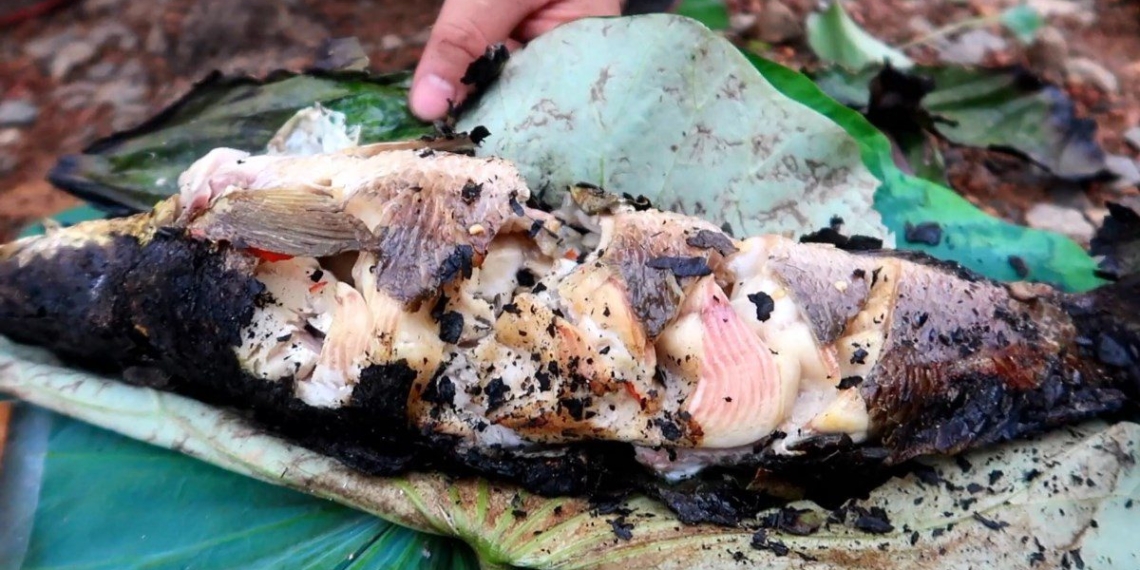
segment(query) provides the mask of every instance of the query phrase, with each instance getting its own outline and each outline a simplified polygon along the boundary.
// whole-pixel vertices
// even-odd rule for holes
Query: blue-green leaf
[[[1003,11],[1000,16],[1000,20],[1003,26],[1012,33],[1024,44],[1032,43],[1038,31],[1044,23],[1041,17],[1033,7],[1025,4],[1018,4]]]
[[[451,541],[405,529],[369,515],[326,501],[230,473],[176,452],[159,449],[61,416],[53,416],[47,457],[44,466],[43,490],[24,569],[215,569],[238,568],[273,570],[278,568],[319,569],[453,568],[470,566],[469,559],[452,557]]]

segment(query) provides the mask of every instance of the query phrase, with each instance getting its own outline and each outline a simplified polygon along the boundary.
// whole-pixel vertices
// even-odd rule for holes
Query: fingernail
[[[422,119],[427,120],[439,119],[445,116],[448,110],[448,100],[454,100],[457,91],[449,82],[434,74],[425,75],[414,87],[410,100],[410,106],[413,113]]]

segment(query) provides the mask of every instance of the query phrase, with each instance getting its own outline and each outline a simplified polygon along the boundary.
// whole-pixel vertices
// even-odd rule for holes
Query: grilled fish
[[[139,215],[60,228],[0,247],[0,335],[49,348],[74,364],[119,372],[124,380],[244,410],[266,427],[371,473],[394,474],[417,468],[504,478],[544,494],[578,494],[628,488],[677,496],[675,483],[718,473],[743,474],[731,495],[746,496],[757,472],[822,472],[844,462],[885,469],[922,455],[951,454],[1123,409],[1135,400],[1140,379],[1140,283],[1133,278],[1084,294],[1066,294],[1041,285],[995,283],[949,263],[902,251],[854,251],[772,235],[736,239],[705,220],[658,210],[585,184],[571,189],[562,208],[539,208],[515,167],[507,161],[422,149],[335,153],[302,157],[260,156],[217,148],[180,177],[180,194]]]

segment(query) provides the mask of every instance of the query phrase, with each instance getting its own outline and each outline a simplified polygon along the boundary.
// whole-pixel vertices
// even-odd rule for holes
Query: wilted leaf
[[[414,137],[431,131],[431,127],[414,118],[406,108],[407,74],[378,76],[351,72],[313,72],[301,75],[278,71],[263,81],[247,77],[224,77],[216,72],[197,84],[185,97],[143,125],[98,141],[79,154],[63,157],[48,176],[54,185],[110,211],[144,210],[177,191],[177,176],[210,149],[222,146],[261,153],[273,135],[296,111],[317,103],[346,115],[348,124],[361,126],[361,143]]]
[[[1140,499],[1140,469],[1130,456],[1140,452],[1140,425],[1095,423],[1054,432],[1045,437],[972,452],[962,459],[931,460],[923,475],[895,478],[848,506],[846,513],[829,512],[812,503],[797,504],[816,520],[835,519],[806,537],[768,528],[760,542],[749,529],[680,524],[663,506],[638,496],[627,501],[630,537],[616,537],[609,516],[598,516],[585,500],[540,498],[504,485],[418,474],[396,479],[364,477],[329,459],[260,432],[237,415],[184,398],[61,368],[42,351],[17,347],[0,338],[0,389],[74,416],[165,447],[173,447],[229,470],[295,487],[432,531],[459,536],[473,545],[485,567],[649,569],[736,568],[742,564],[782,570],[801,567],[806,554],[820,570],[850,569],[853,559],[880,570],[910,569],[936,558],[944,568],[1022,568],[1033,556],[1044,569],[1072,565],[1075,551],[1092,568],[1120,562],[1131,568],[1140,556],[1140,543],[1131,539],[1133,501]],[[390,568],[399,560],[371,558],[392,553],[366,541],[387,523],[228,474],[213,467],[65,421],[53,431],[62,464],[54,476],[66,479],[75,494],[62,495],[54,510],[70,509],[72,520],[51,518],[53,558],[70,567],[227,568]],[[221,517],[245,521],[244,530],[203,544],[203,531]],[[132,558],[129,546],[152,542],[188,545],[163,557]],[[398,551],[433,567],[439,560],[436,554],[425,560],[407,533]],[[96,516],[107,528],[95,531],[79,523]],[[873,526],[857,522],[861,512],[879,513]],[[71,537],[93,539],[76,552]],[[353,565],[344,558],[354,548],[363,548]],[[164,530],[177,527],[185,537],[172,539]],[[45,490],[52,486],[50,465]]]
[[[935,124],[937,132],[955,144],[998,150],[1023,156],[1060,177],[1078,180],[1101,176],[1105,170],[1105,154],[1095,140],[1096,124],[1094,120],[1077,117],[1073,103],[1061,89],[1038,79],[1022,68],[984,69],[955,66],[919,66],[908,72],[930,78],[936,88],[921,100],[921,110],[948,121]],[[834,67],[818,73],[815,80],[827,93],[843,103],[862,109],[867,107],[870,95],[869,84],[883,68],[868,68],[856,74]]]
[[[859,70],[872,65],[882,65],[886,60],[896,67],[904,69],[913,66],[913,61],[900,51],[889,46],[874,37],[858,26],[843,9],[841,0],[832,0],[831,5],[823,13],[812,13],[807,20],[807,34],[809,46],[820,59],[853,70]]]
[[[1018,4],[1003,11],[1000,16],[1000,20],[1003,26],[1016,36],[1021,43],[1026,44],[1032,43],[1043,23],[1042,18],[1034,8],[1025,4]]]
[[[729,27],[730,16],[724,0],[682,0],[675,10],[676,14],[697,20],[712,30],[724,30]]]
[[[784,94],[756,70],[732,44],[689,19],[670,15],[651,15],[633,19],[581,21],[539,38],[510,60],[498,82],[484,94],[480,105],[461,118],[458,128],[468,130],[482,124],[492,133],[476,153],[515,160],[531,188],[547,203],[560,204],[565,187],[583,181],[600,185],[613,192],[646,196],[658,207],[702,216],[719,225],[728,224],[736,234],[782,233],[797,235],[826,226],[834,215],[844,217],[849,232],[889,238],[871,204],[879,182],[862,162],[858,142],[829,119]],[[554,68],[572,69],[575,73],[549,73]]]

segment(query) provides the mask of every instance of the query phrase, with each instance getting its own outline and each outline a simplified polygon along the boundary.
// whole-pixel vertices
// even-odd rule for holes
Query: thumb
[[[436,120],[444,117],[448,110],[448,100],[459,103],[466,94],[466,88],[460,81],[469,65],[484,53],[489,45],[507,40],[512,31],[536,8],[546,2],[531,0],[521,0],[505,2],[494,0],[446,0],[435,24],[415,73],[409,97],[409,108],[421,120]]]

